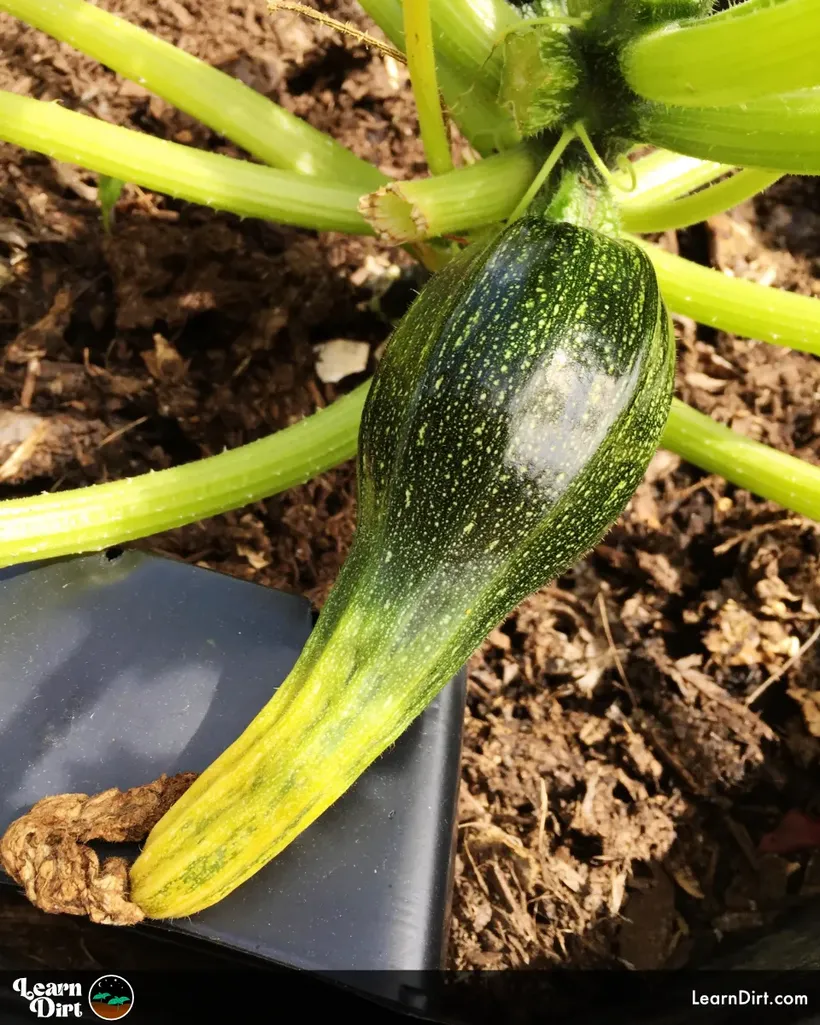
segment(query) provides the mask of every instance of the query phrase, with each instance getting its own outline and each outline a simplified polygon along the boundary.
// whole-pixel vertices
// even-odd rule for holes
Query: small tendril
[[[585,125],[582,121],[577,121],[573,127],[574,132],[583,145],[590,159],[603,178],[614,188],[622,192],[631,192],[637,187],[637,177],[631,163],[623,154],[618,157],[618,164],[621,170],[628,174],[631,182],[630,187],[626,188],[619,183],[604,162],[593,145]]]
[[[536,176],[508,219],[508,223],[512,223],[525,213],[536,194],[558,162],[569,144],[576,136],[576,129],[565,129]]]
[[[633,192],[637,189],[638,183],[637,173],[635,169],[633,161],[628,158],[626,154],[620,153],[617,158],[617,164],[620,170],[627,174],[630,180],[630,184],[628,188],[621,186],[622,191],[629,192]]]

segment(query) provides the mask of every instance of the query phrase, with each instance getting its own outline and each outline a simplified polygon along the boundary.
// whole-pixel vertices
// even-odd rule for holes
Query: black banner
[[[471,973],[437,972],[321,973],[264,967],[174,971],[170,963],[167,971],[119,971],[102,972],[40,971],[0,972],[0,1023],[11,1025],[44,1019],[92,1022],[121,1020],[129,1024],[180,1025],[197,1022],[290,1021],[302,1015],[310,1022],[321,1016],[331,1022],[351,1016],[356,1023],[421,1020],[454,1025],[527,1025],[540,1022],[558,1025],[738,1025],[753,1022],[802,1025],[820,1022],[820,971],[687,971],[640,973],[625,971],[531,971]]]

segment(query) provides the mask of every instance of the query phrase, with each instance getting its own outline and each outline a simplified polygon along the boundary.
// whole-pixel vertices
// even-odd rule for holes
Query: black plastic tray
[[[0,570],[0,831],[44,795],[131,787],[167,773],[202,770],[241,732],[286,676],[310,633],[314,616],[307,601],[187,564],[134,551],[105,553]],[[138,927],[168,930],[285,966],[342,973],[376,969],[423,971],[441,966],[449,908],[465,677],[452,681],[405,735],[366,772],[349,792],[277,858],[223,902],[188,919]]]

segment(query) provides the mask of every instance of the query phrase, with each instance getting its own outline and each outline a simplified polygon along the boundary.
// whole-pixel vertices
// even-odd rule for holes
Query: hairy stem
[[[644,102],[636,108],[634,134],[649,143],[666,147],[691,156],[747,167],[767,168],[793,174],[820,174],[820,88],[770,97],[735,105],[697,108]]]
[[[146,31],[83,0],[0,0],[1,9],[92,57],[132,81],[137,82],[220,133],[268,165],[305,174],[360,185],[363,191],[372,190],[387,180],[383,174],[323,133],[237,80]]]
[[[700,222],[740,204],[762,192],[782,177],[781,173],[752,169],[745,169],[725,180],[692,195],[662,203],[642,204],[622,204],[622,226],[627,231],[644,233],[683,228]]]
[[[509,221],[512,222],[524,215],[538,192],[558,163],[569,145],[576,136],[576,130],[569,128],[564,130],[535,177],[528,187],[524,195],[519,201],[509,216]]]
[[[356,455],[359,420],[369,386],[369,380],[345,397],[297,423],[256,442],[185,465],[117,481],[77,489],[0,502],[0,567],[40,558],[95,551],[241,507],[307,481]]]
[[[814,465],[750,439],[722,425],[674,398],[668,421],[660,444],[702,469],[722,476],[728,481],[816,521],[820,519],[820,467]]]
[[[318,230],[332,230],[356,234],[369,234],[369,227],[356,210],[362,188],[323,180],[262,166],[162,140],[64,109],[58,105],[0,91],[0,138],[36,152],[181,199],[246,216],[250,216]]]
[[[442,112],[438,88],[429,4],[429,0],[404,0],[404,22],[408,67],[418,114],[420,130],[428,165],[432,174],[437,175],[452,170],[453,164],[447,130]]]
[[[747,102],[767,95],[791,92],[820,85],[820,6],[816,0],[781,0],[777,3],[744,3],[670,31],[665,28],[643,35],[628,45],[621,55],[620,62],[626,82],[639,95],[655,102],[694,107],[721,106]]]
[[[728,276],[666,252],[655,245],[633,236],[631,240],[642,246],[651,258],[667,305],[676,313],[686,315],[703,324],[750,338],[820,355],[820,300]]]

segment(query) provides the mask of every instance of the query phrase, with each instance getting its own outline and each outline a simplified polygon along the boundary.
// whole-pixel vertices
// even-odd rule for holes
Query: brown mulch
[[[820,644],[802,650],[820,622],[820,537],[817,525],[659,452],[626,514],[592,556],[520,607],[471,660],[449,962],[456,967],[625,964],[641,968],[680,965],[819,891],[817,761],[820,750]],[[315,374],[315,345],[338,337],[369,343],[369,367],[413,287],[409,258],[372,240],[306,232],[199,209],[127,185],[110,236],[102,230],[94,175],[0,144],[0,498],[70,488],[183,463],[269,434],[326,404],[366,375],[324,385]],[[360,45],[288,13],[270,17],[262,0],[231,5],[211,0],[106,0],[101,4],[239,77],[398,177],[426,173],[405,75]],[[263,584],[300,592],[321,605],[350,544],[355,516],[355,476],[349,464],[255,506],[151,538],[144,547]],[[820,461],[820,365],[814,357],[727,336],[678,317],[680,396],[735,429],[814,462]],[[819,296],[820,187],[815,180],[785,180],[753,203],[663,241],[682,254],[752,280]],[[219,152],[242,155],[227,142],[142,89],[1,14],[0,87],[82,108],[107,120]],[[319,5],[364,26],[353,2]]]

